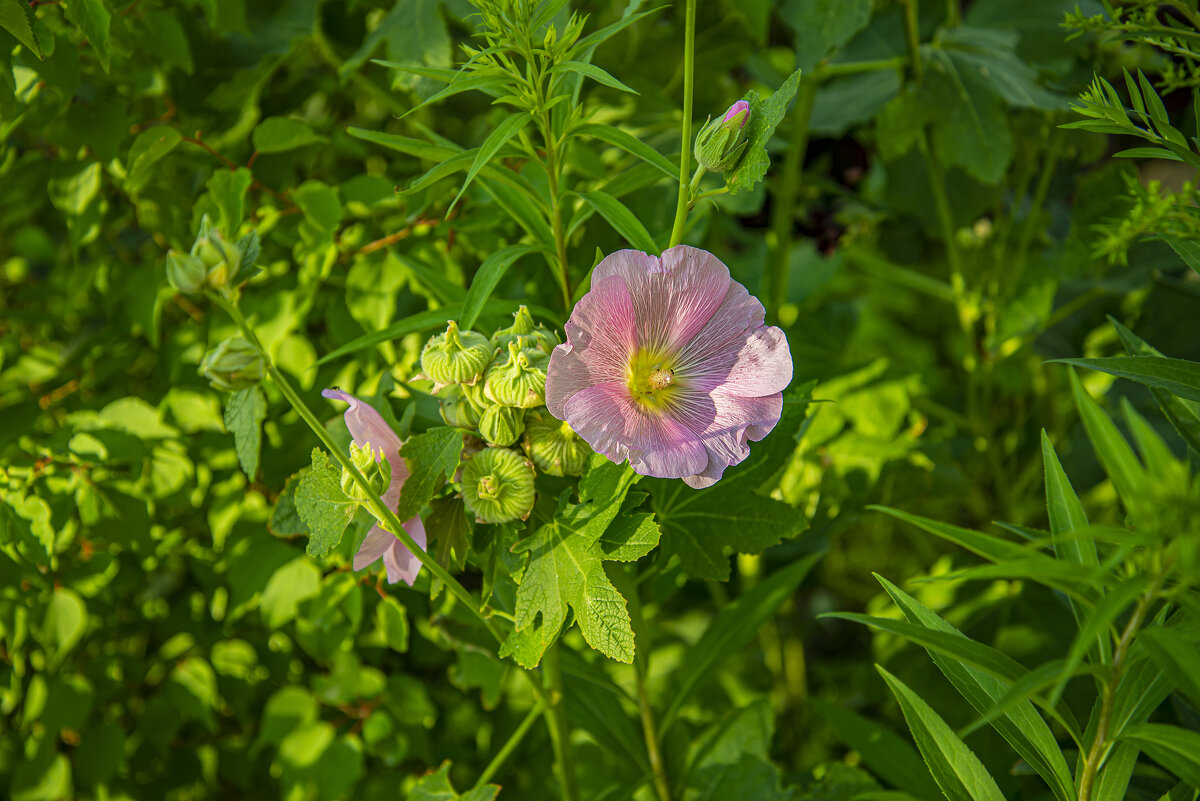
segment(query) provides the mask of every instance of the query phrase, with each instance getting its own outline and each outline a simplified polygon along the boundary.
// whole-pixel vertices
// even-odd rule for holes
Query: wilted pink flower
[[[374,408],[355,397],[338,389],[324,389],[321,395],[332,400],[340,400],[349,404],[344,419],[354,441],[360,448],[370,447],[378,462],[381,456],[387,458],[391,471],[390,483],[381,498],[394,513],[397,509],[402,485],[409,475],[404,459],[400,455],[401,440]],[[377,524],[370,530],[353,558],[353,568],[360,571],[382,557],[389,583],[394,583],[402,580],[411,586],[420,570],[421,563],[396,537]],[[403,527],[422,550],[426,547],[426,534],[421,520],[418,516],[402,523]]]
[[[777,423],[782,411],[782,391],[791,381],[793,361],[782,330],[764,325],[764,307],[731,277],[726,266],[709,252],[679,245],[656,257],[630,249],[610,254],[594,269],[591,289],[575,307],[566,326],[567,343],[556,347],[549,363],[545,398],[550,413],[566,422],[597,451],[619,463],[628,459],[634,471],[655,477],[682,478],[692,487],[703,488],[719,480],[727,466],[740,463],[750,454],[747,442],[763,439]]]
[[[732,104],[725,114],[722,121],[727,122],[741,115],[741,125],[744,125],[749,116],[750,106],[748,102],[744,100],[740,100]]]

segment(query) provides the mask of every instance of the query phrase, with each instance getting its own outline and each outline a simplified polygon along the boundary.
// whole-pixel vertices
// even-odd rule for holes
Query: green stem
[[[652,708],[647,690],[646,674],[648,670],[649,654],[642,645],[643,658],[635,660],[635,673],[637,686],[639,713],[641,720],[655,788],[659,801],[671,801],[672,797]]]
[[[496,754],[482,772],[473,789],[478,790],[486,784],[495,774],[521,742],[537,718],[542,715],[546,708],[546,703],[544,698],[536,703],[502,747]]]
[[[1017,245],[1017,253],[1011,283],[1014,288],[1019,286],[1020,278],[1027,264],[1029,248],[1055,172],[1056,164],[1060,154],[1063,140],[1062,129],[1053,124],[1053,118],[1051,124],[1053,129],[1042,169],[1035,189],[1030,208],[1021,229]]]
[[[906,56],[897,56],[892,58],[820,65],[815,71],[814,76],[818,82],[835,77],[859,74],[868,72],[902,68],[910,63],[910,58]]]
[[[961,15],[958,0],[946,0],[946,27],[952,28],[957,27],[960,23]]]
[[[565,308],[568,313],[572,310],[570,281],[566,245],[566,237],[562,217],[561,206],[558,144],[554,137],[549,111],[543,115],[541,125],[546,146],[546,164],[551,200],[551,226],[555,242],[555,252],[559,267],[560,281]]]
[[[919,29],[918,21],[919,13],[919,0],[900,0],[905,8],[905,19],[906,39],[913,78],[919,80],[923,73],[923,66],[920,52]]]
[[[450,592],[476,616],[499,643],[504,638],[493,622],[483,615],[480,603],[443,567],[414,541],[395,514],[382,500],[335,441],[285,377],[277,368],[236,304],[215,293],[208,293],[214,302],[229,314],[246,339],[257,350],[264,361],[267,372],[287,400],[318,437],[324,446],[349,474],[367,497],[367,504],[373,514],[393,536],[397,537],[429,571],[446,585]]]
[[[696,0],[683,0],[685,6],[684,95],[680,161],[679,188],[675,217],[669,247],[677,246],[682,240],[692,189],[688,181],[692,143],[692,122],[695,38]]]
[[[780,175],[780,184],[772,210],[771,227],[773,234],[769,265],[765,277],[764,295],[767,321],[772,324],[779,322],[779,311],[787,296],[792,233],[797,197],[802,176],[802,169],[808,141],[808,129],[817,87],[817,80],[801,81],[793,111],[792,133]]]
[[[577,801],[578,793],[575,770],[571,756],[569,740],[569,725],[567,721],[559,652],[560,642],[555,642],[545,653],[542,663],[551,705],[545,711],[546,721],[550,734],[564,801]]]
[[[971,322],[967,315],[966,302],[966,287],[963,272],[962,258],[957,244],[955,227],[943,169],[938,156],[926,129],[922,134],[920,142],[923,153],[946,250],[950,271],[950,282],[959,313],[960,324],[966,333],[971,334]]]

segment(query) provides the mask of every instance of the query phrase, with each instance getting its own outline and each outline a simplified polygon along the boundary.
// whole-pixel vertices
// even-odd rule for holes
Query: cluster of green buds
[[[750,116],[750,104],[744,100],[739,100],[730,107],[721,119],[707,121],[697,135],[694,147],[694,154],[699,165],[711,172],[728,172],[737,166],[747,146],[748,136],[747,124]]]
[[[185,294],[193,294],[208,290],[223,291],[236,286],[248,277],[258,257],[260,248],[257,232],[251,232],[234,243],[227,240],[221,230],[211,225],[206,215],[202,221],[198,235],[189,253],[181,253],[173,250],[168,253],[166,269],[169,282],[177,290]]]
[[[479,522],[500,523],[526,518],[533,506],[535,471],[557,476],[580,474],[592,450],[567,425],[551,417],[545,408],[546,369],[558,339],[548,328],[535,323],[526,306],[518,308],[512,325],[495,331],[490,337],[449,324],[446,331],[431,338],[421,353],[421,370],[433,382],[443,418],[450,425],[476,432],[486,446],[466,462],[462,476],[463,501]]]
[[[214,388],[225,391],[234,392],[255,386],[262,381],[265,371],[265,364],[257,349],[241,336],[225,339],[206,354],[200,366],[200,373],[207,377]]]
[[[382,497],[390,485],[391,475],[391,466],[386,457],[380,455],[377,460],[375,450],[368,446],[364,448],[353,441],[350,445],[350,457],[353,464],[367,481],[375,495]],[[361,503],[367,503],[370,496],[354,479],[350,471],[344,467],[341,478],[341,488],[347,497]]]

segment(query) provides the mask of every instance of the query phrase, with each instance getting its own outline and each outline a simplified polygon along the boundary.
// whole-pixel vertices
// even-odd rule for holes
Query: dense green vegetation
[[[1200,416],[1200,228],[1195,177],[1200,166],[1200,15],[1195,0],[679,0],[662,6],[635,0],[0,0],[0,797],[21,801],[74,799],[670,799],[1193,800],[1200,791]],[[775,429],[709,489],[641,475],[582,449],[565,451],[536,379],[605,255],[628,248],[655,254],[681,242],[714,254],[786,334],[794,373]],[[411,547],[416,516],[429,538],[415,584],[389,583],[379,561],[355,571],[354,555],[377,521]],[[355,448],[333,386],[368,402],[404,443],[386,470]],[[438,377],[422,349],[452,321],[483,340],[479,385]],[[715,167],[697,170],[692,141],[741,98],[749,107]],[[498,511],[488,480],[534,481],[535,494]],[[407,476],[396,497],[380,496],[401,467]],[[521,304],[540,328],[519,332]]]

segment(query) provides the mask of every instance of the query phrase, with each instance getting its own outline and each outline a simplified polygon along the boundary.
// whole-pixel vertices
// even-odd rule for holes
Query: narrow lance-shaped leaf
[[[550,73],[563,72],[568,72],[582,75],[608,87],[636,95],[637,92],[623,83],[601,68],[593,64],[575,61],[566,61],[558,64],[551,68]]]
[[[1176,776],[1196,788],[1200,788],[1200,733],[1174,725],[1149,723],[1128,727],[1121,736],[1123,740],[1138,746],[1150,757]]]
[[[654,240],[639,219],[620,201],[606,193],[597,190],[582,194],[583,199],[592,206],[622,236],[635,248],[651,254],[656,254],[660,251]]]
[[[1073,369],[1070,373],[1070,380],[1075,401],[1089,438],[1098,458],[1127,508],[1135,506],[1140,497],[1145,478],[1145,471],[1127,443],[1113,423],[1083,386]]]
[[[639,158],[655,167],[672,180],[678,180],[679,166],[636,137],[621,129],[614,126],[588,123],[575,128],[573,132],[575,135],[588,136],[619,148]]]
[[[878,664],[876,669],[888,684],[897,699],[918,747],[935,780],[949,801],[1004,801],[1004,797],[990,774],[977,757],[930,706],[902,682]]]
[[[1117,377],[1129,379],[1149,386],[1167,391],[1181,398],[1200,402],[1200,363],[1190,361],[1159,356],[1118,356],[1116,357],[1059,359],[1053,361],[1097,370]]]
[[[527,112],[520,112],[509,116],[489,134],[479,148],[462,186],[448,208],[447,214],[452,210],[480,170],[485,166],[508,141],[518,134],[531,118]]]
[[[1182,398],[1166,390],[1156,387],[1148,387],[1164,414],[1184,440],[1196,451],[1200,454],[1200,403]],[[1160,352],[1110,316],[1109,320],[1116,330],[1127,352],[1132,356],[1163,356]],[[1200,243],[1190,242],[1171,242],[1172,246],[1182,255],[1179,245],[1187,245],[1190,252],[1194,252],[1196,261],[1188,263],[1200,273]]]
[[[1200,634],[1195,627],[1168,626],[1144,629],[1138,635],[1137,640],[1145,648],[1152,658],[1171,678],[1178,689],[1196,708],[1200,708],[1200,653],[1195,645],[1200,638]]]
[[[468,329],[473,326],[485,303],[508,268],[520,257],[537,249],[533,246],[521,245],[514,245],[497,250],[487,257],[476,273],[463,303],[463,310],[459,323],[461,328]]]

